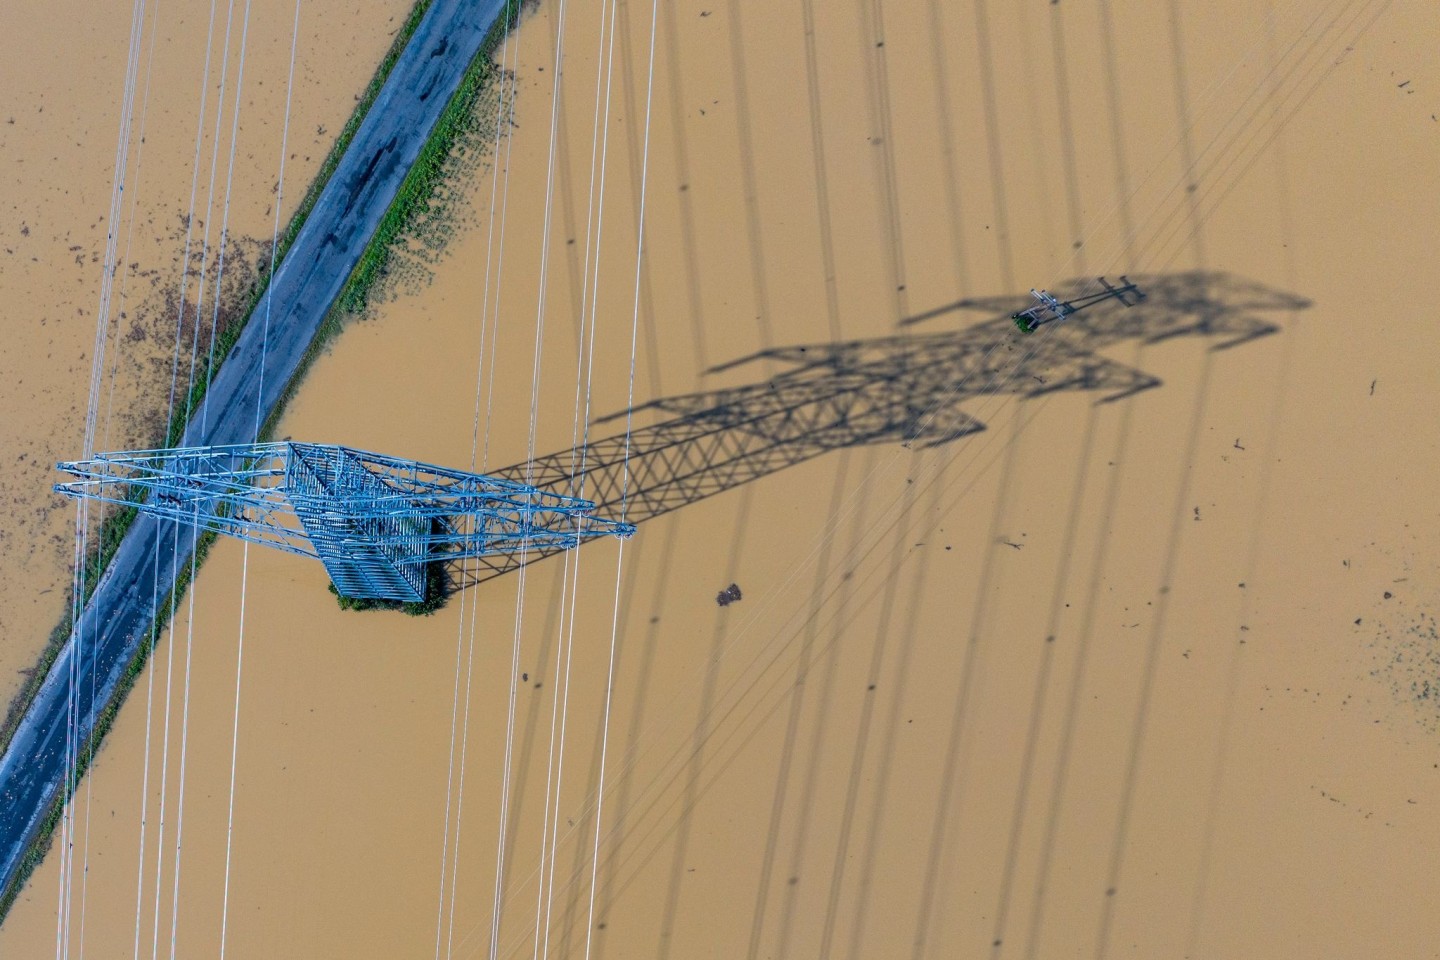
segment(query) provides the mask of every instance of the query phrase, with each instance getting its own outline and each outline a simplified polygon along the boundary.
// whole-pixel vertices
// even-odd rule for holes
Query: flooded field
[[[650,6],[605,6],[543,2],[506,45],[517,88],[511,134],[464,183],[440,259],[401,258],[405,277],[317,361],[277,433],[485,471],[624,435],[634,411],[628,502],[644,522],[631,542],[601,542],[460,592],[433,618],[339,611],[318,563],[220,542],[81,788],[73,933],[95,957],[151,948],[240,956],[913,956],[1421,956],[1434,947],[1440,709],[1434,433],[1426,395],[1440,351],[1416,299],[1437,237],[1434,25],[1418,4],[1140,5],[659,5],[649,126]],[[0,148],[32,165],[78,140],[71,194],[46,201],[49,178],[5,185],[40,251],[4,260],[16,340],[5,354],[7,483],[5,536],[37,551],[25,561],[7,546],[6,664],[34,657],[62,594],[69,513],[36,491],[80,432],[102,227],[115,99],[85,100],[78,64],[68,115],[90,118],[43,149],[7,125]],[[381,54],[403,5],[321,13],[305,5],[291,135],[317,161]],[[259,129],[230,220],[236,235],[264,236],[290,13],[276,8],[251,37]],[[195,87],[175,81],[170,143],[147,142],[142,190],[155,169],[154,270],[171,264],[173,218],[187,198]],[[1064,292],[1097,275],[1134,279],[1150,299],[1129,311],[1113,303],[1025,339],[1002,321],[1033,285]],[[51,853],[0,930],[0,956],[48,955],[55,942],[59,857]],[[86,24],[93,87],[122,72],[126,24],[120,11]],[[813,437],[774,413],[824,414]],[[229,843],[232,728],[239,691],[238,746]],[[193,47],[206,28],[187,21],[173,45]],[[563,96],[553,101],[557,42],[564,42]],[[646,249],[636,284],[642,174]],[[716,442],[670,439],[703,426]]]

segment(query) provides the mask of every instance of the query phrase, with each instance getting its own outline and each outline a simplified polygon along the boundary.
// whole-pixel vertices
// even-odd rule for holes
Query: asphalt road
[[[186,430],[182,446],[251,443],[258,424],[270,414],[446,104],[503,7],[503,0],[436,0],[410,40],[272,282],[268,325],[262,301],[209,390],[203,425],[198,413]],[[78,723],[78,742],[83,744],[100,709],[108,702],[155,614],[155,598],[167,594],[178,570],[188,564],[193,542],[191,532],[142,516],[133,524],[0,762],[0,891],[9,887],[41,820],[60,790],[67,769],[66,732]]]

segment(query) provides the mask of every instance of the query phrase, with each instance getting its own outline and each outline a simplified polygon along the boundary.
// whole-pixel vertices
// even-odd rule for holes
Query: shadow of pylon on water
[[[666,416],[660,422],[615,435],[496,471],[496,475],[592,500],[600,515],[638,524],[831,451],[872,444],[940,446],[986,428],[961,408],[966,402],[1000,392],[1030,398],[1063,390],[1103,393],[1100,402],[1112,402],[1160,385],[1159,379],[1097,353],[1126,340],[1153,343],[1181,337],[1217,338],[1210,350],[1227,349],[1276,332],[1281,328],[1256,312],[1304,309],[1311,301],[1223,272],[1191,272],[1129,278],[1145,296],[1131,307],[1115,298],[1095,299],[1097,280],[1073,280],[1051,290],[1058,299],[1095,301],[1028,336],[1018,332],[1009,316],[1028,301],[1018,296],[963,300],[912,318],[911,324],[964,310],[989,312],[992,318],[958,330],[772,349],[716,367],[712,374],[764,359],[790,365],[789,370],[762,382],[653,400],[630,411]],[[450,564],[452,591],[519,569],[520,555],[508,554]],[[526,564],[558,551],[532,550],[525,557]],[[624,412],[600,419],[600,424],[624,420]]]

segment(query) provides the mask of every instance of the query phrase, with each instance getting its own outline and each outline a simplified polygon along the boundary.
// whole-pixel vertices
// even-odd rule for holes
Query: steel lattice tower
[[[60,463],[57,468],[78,478],[54,487],[63,495],[129,506],[150,515],[321,560],[340,594],[348,597],[414,601],[425,599],[427,564],[535,550],[552,553],[601,536],[630,537],[635,526],[594,516],[594,503],[501,478],[459,471],[334,445],[280,442],[256,444],[101,453],[88,460]]]

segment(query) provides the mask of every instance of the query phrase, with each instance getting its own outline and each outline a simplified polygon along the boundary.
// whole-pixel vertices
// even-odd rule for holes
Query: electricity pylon
[[[601,536],[629,537],[636,529],[631,524],[595,517],[593,502],[548,492],[523,483],[342,447],[344,446],[286,442],[104,453],[82,461],[60,463],[57,468],[78,478],[54,487],[63,495],[129,506],[147,514],[321,560],[340,594],[349,597],[417,601],[425,599],[427,564],[530,550],[560,551]]]

